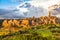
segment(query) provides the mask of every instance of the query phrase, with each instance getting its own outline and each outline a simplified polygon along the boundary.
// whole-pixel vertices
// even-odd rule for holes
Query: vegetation
[[[0,30],[0,40],[60,40],[60,32],[59,29],[60,29],[60,24],[56,24],[55,26],[54,24],[42,24],[42,25],[38,25],[34,27],[32,27],[28,29],[24,29],[23,27],[22,30],[19,30],[18,32],[13,32],[13,31],[10,31],[8,30],[8,31],[5,31],[5,30]],[[24,29],[24,30],[23,29]]]
[[[23,20],[22,24],[21,25],[19,25],[19,23],[16,20],[14,22],[16,25],[13,24],[12,22],[13,25],[11,26],[12,25],[7,23],[7,21],[5,21],[5,23],[0,22],[0,23],[2,23],[3,27],[0,28],[0,40],[60,40],[60,24],[40,24],[40,25],[32,26],[30,27],[30,25],[29,25],[27,20],[25,21]],[[21,25],[23,25],[23,27]],[[10,22],[11,22],[11,21]],[[7,25],[6,25],[7,24]],[[14,26],[13,26],[14,25]],[[17,25],[18,25],[18,26]],[[5,26],[5,27],[4,26]]]

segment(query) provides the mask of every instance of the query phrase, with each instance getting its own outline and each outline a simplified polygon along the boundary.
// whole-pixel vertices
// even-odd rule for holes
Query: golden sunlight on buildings
[[[56,16],[51,16],[50,12],[48,15],[49,16],[42,16],[38,18],[33,17],[31,18],[26,18],[17,20],[15,19],[11,20],[13,19],[9,20],[4,20],[2,24],[3,27],[16,27],[14,26],[25,28],[30,28],[30,26],[34,26],[44,24],[56,24]]]

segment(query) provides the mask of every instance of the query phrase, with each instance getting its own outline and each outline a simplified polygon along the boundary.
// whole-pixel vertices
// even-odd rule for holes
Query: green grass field
[[[18,31],[18,32],[9,31],[8,29],[8,31],[2,30],[0,30],[0,40],[60,40],[60,24],[52,25],[54,24],[49,24],[45,25],[47,24],[41,24],[43,25],[38,25],[34,27],[32,27],[29,29],[27,29],[23,30],[23,29]]]

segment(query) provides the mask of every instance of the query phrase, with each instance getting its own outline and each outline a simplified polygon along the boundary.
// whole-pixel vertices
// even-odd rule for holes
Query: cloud
[[[58,0],[32,0],[30,1],[31,5],[34,5],[36,7],[40,7],[40,6],[47,9],[48,7],[56,4],[59,4],[60,1]]]
[[[23,18],[24,16],[24,14],[17,9],[8,10],[4,9],[0,9],[0,17],[5,18]]]
[[[29,17],[36,16],[34,17],[42,16],[44,13],[45,15],[44,10],[42,7],[34,7],[36,6],[29,4],[31,3],[25,2],[23,3],[20,5],[19,5],[14,9],[10,8],[12,9],[2,9],[2,12],[0,13],[0,17],[7,18],[18,18]],[[1,11],[1,10],[0,9],[0,11]]]
[[[41,7],[35,8],[37,7],[31,7],[30,9],[29,7],[29,12],[27,13],[27,17],[29,17],[36,16],[34,17],[46,16],[47,15],[47,11]]]
[[[53,1],[48,0],[44,1],[45,0],[31,0],[27,2],[24,2],[24,0],[21,0],[21,4],[16,6],[17,7],[13,8],[8,9],[10,8],[6,9],[0,9],[0,18],[19,18],[30,17],[34,16],[37,17],[44,16],[48,14],[48,12],[46,8],[52,3],[53,4],[57,4],[52,2]],[[59,11],[60,13],[60,8],[56,9],[55,9],[50,12],[54,15],[56,15],[60,14]],[[19,2],[20,2],[20,1],[19,0]],[[40,3],[40,1],[41,1],[41,2]],[[51,2],[51,3],[50,4],[50,2]],[[49,4],[49,5],[48,6],[48,4]]]
[[[45,10],[46,8],[45,14],[46,13],[48,13],[46,11],[48,11],[48,7],[49,7],[53,5],[59,5],[60,4],[60,0],[32,0],[30,1],[31,5],[33,5],[35,7],[40,8],[38,7],[43,7]],[[58,16],[60,13],[60,8],[56,8],[52,10],[51,11],[52,15]],[[44,10],[41,14],[43,13],[44,14]]]
[[[22,4],[17,7],[21,11],[26,15],[26,17],[32,17],[32,16],[39,17],[39,16],[47,15],[47,11],[43,8],[42,7],[35,7],[35,6],[30,4],[30,2],[26,2],[21,4]],[[24,9],[23,8],[24,8]],[[25,11],[24,11],[25,10]],[[26,11],[27,10],[27,11]],[[25,12],[25,13],[24,12]]]
[[[20,9],[25,8],[28,10],[26,14],[28,14],[26,15],[31,17],[32,16],[36,16],[36,17],[40,15],[41,16],[49,14],[46,12],[48,12],[47,8],[50,6],[57,4],[58,5],[59,4],[59,0],[32,0],[26,3],[27,2],[25,2],[18,6],[18,9],[22,8]],[[59,12],[55,10],[54,9],[52,12],[53,16],[54,15],[56,14],[56,15],[60,13]],[[55,12],[57,13],[54,14],[54,10]],[[29,12],[28,13],[28,11],[29,11]]]
[[[60,7],[58,8],[56,8],[51,11],[52,14],[55,15],[60,15]]]

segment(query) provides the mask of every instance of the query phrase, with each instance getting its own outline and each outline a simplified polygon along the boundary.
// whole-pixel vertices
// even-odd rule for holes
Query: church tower
[[[51,14],[49,10],[48,15],[48,17],[51,17]]]

